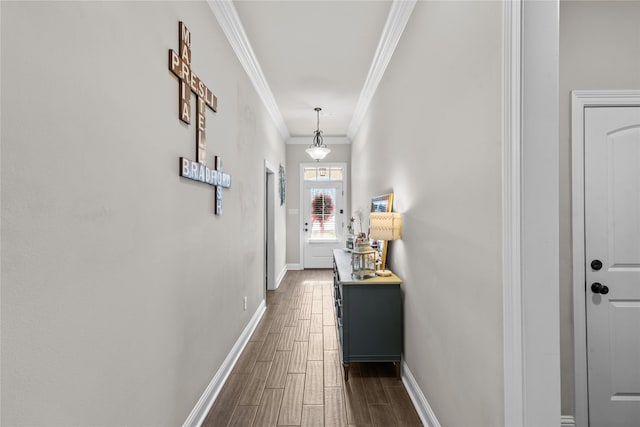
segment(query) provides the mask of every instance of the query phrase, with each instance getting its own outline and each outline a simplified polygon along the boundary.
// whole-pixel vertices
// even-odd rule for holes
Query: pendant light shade
[[[319,161],[325,158],[329,154],[331,150],[323,143],[322,131],[319,130],[319,113],[322,109],[316,106],[315,110],[317,114],[317,128],[314,132],[313,143],[306,150],[307,154],[314,160]]]

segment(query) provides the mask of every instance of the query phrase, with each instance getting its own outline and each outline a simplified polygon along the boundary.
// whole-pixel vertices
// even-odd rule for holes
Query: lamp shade
[[[308,148],[307,147],[306,151],[311,158],[318,161],[324,159],[331,150],[325,146],[326,147],[318,146],[312,146]]]
[[[370,238],[374,240],[397,240],[401,239],[402,233],[402,219],[400,214],[396,212],[372,212],[370,215]]]

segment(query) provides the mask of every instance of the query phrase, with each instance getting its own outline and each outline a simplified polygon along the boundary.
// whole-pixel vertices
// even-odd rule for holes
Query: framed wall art
[[[279,167],[279,188],[280,202],[280,206],[284,206],[286,199],[286,179],[285,170],[284,166],[280,164]]]

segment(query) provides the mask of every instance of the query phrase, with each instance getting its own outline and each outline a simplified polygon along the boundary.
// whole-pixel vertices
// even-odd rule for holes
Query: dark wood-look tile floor
[[[396,379],[396,369],[392,363],[355,363],[351,365],[348,383],[344,380],[335,323],[332,289],[332,270],[305,270],[288,272],[277,291],[267,291],[267,307],[265,315],[256,329],[215,402],[203,425],[207,427],[232,426],[416,426],[422,425],[402,382]]]

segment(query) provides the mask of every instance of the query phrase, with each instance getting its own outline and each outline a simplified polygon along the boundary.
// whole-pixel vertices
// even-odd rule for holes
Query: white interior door
[[[316,182],[305,181],[303,188],[303,236],[304,268],[332,268],[332,249],[344,247],[344,198],[342,181]]]
[[[592,107],[585,109],[584,141],[585,171],[585,259],[588,366],[589,421],[590,427],[640,427],[640,107]]]

